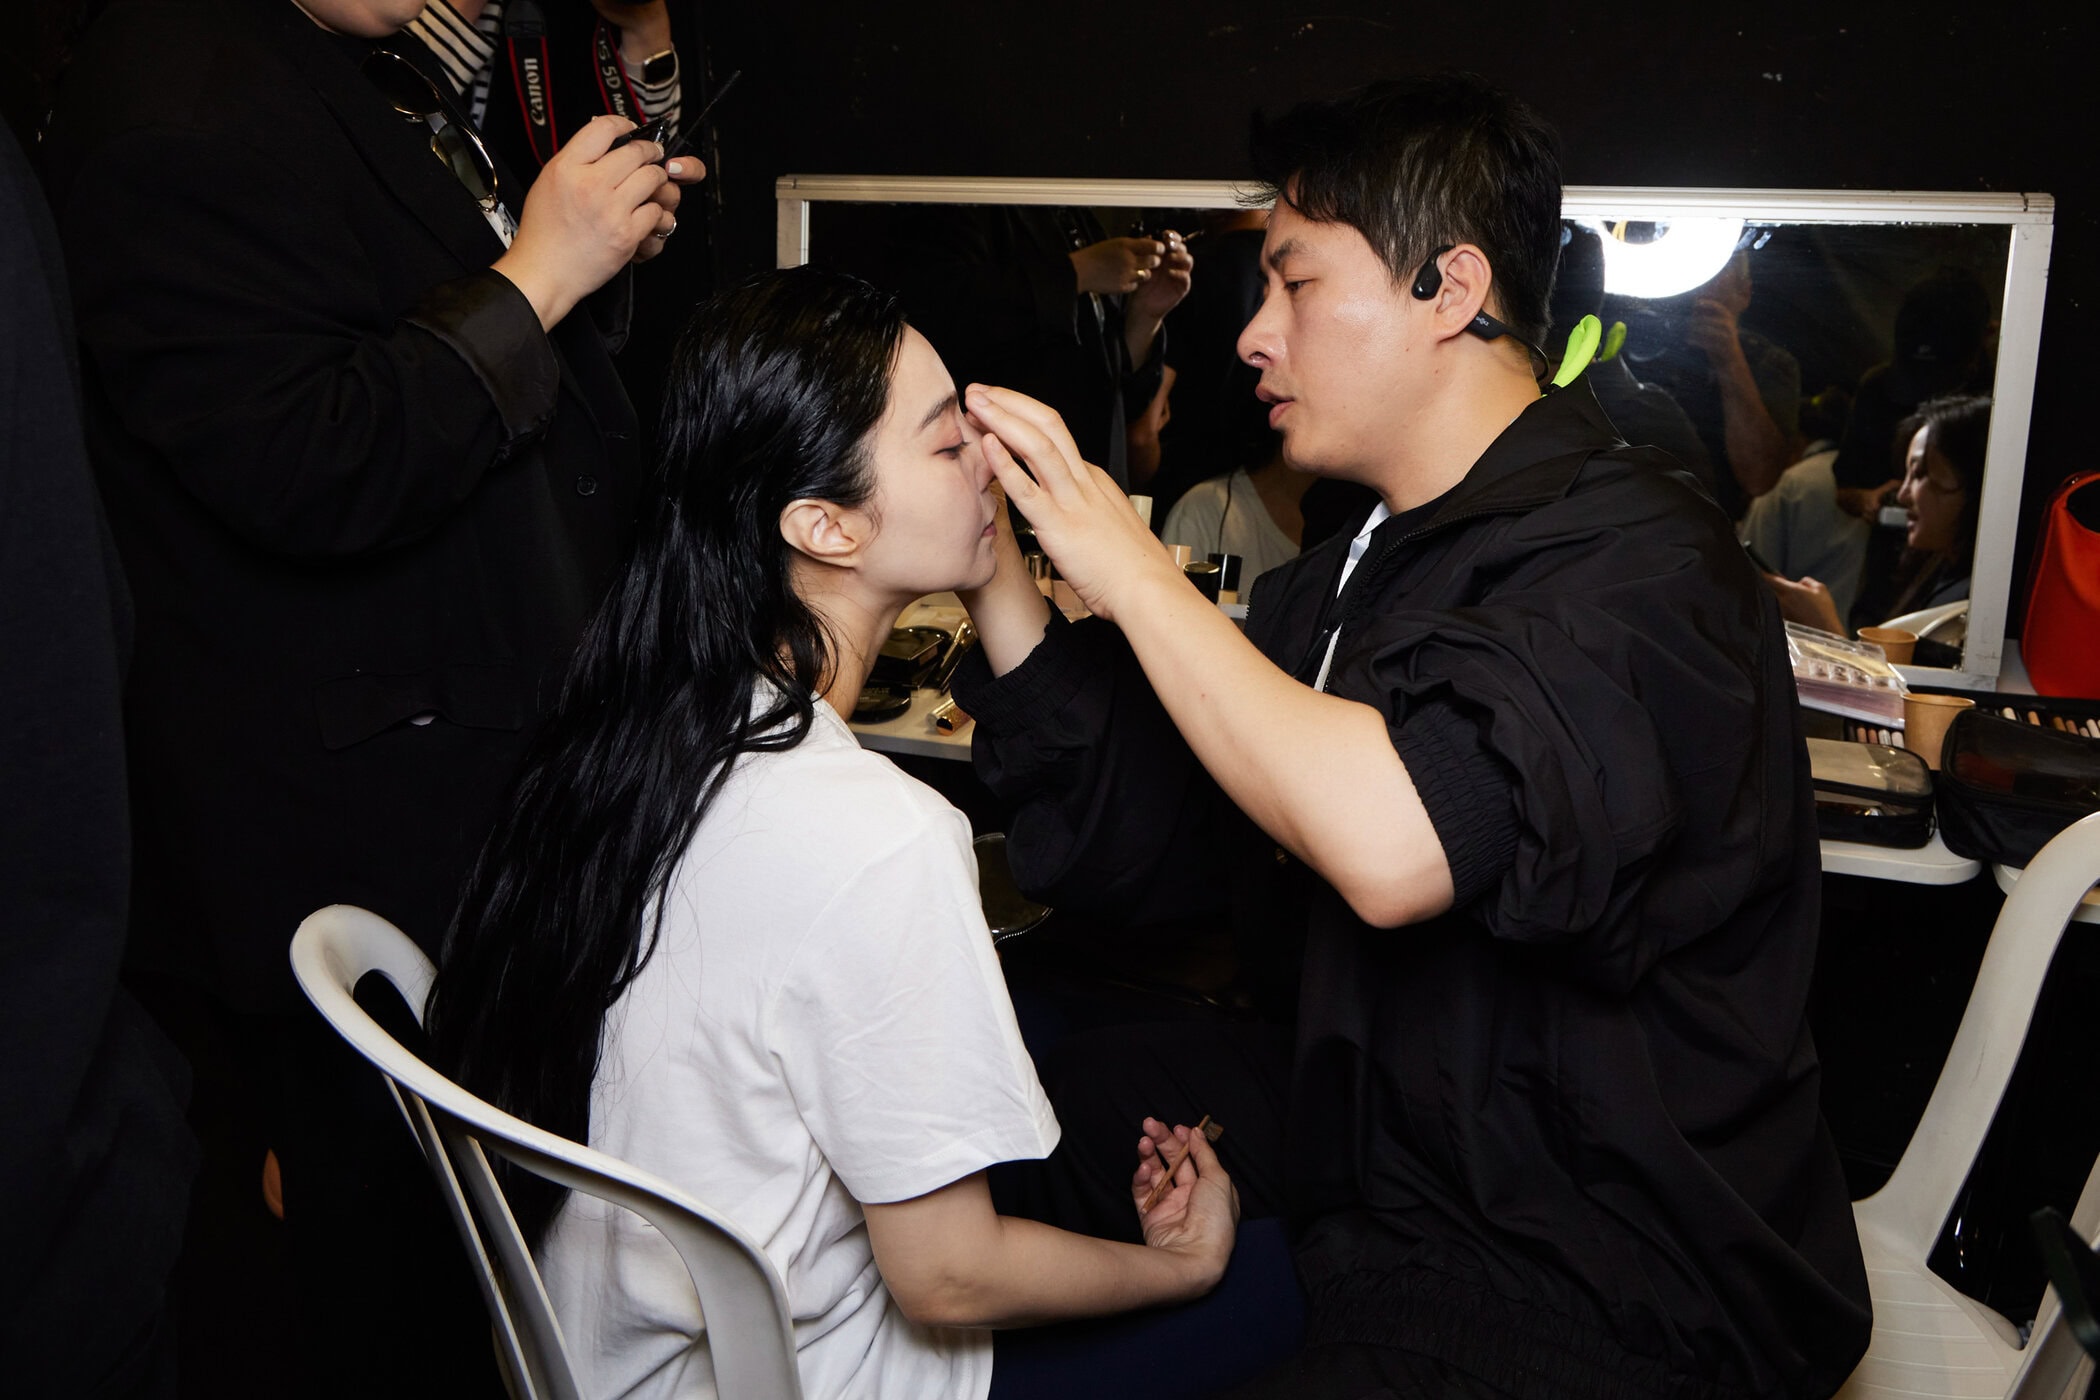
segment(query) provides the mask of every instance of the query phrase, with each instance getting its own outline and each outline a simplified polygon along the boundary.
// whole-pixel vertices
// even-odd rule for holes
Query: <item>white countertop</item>
[[[1929,885],[1951,885],[1965,883],[1981,872],[1982,863],[1950,852],[1936,830],[1930,841],[1922,847],[1906,849],[1827,839],[1820,842],[1824,872]]]

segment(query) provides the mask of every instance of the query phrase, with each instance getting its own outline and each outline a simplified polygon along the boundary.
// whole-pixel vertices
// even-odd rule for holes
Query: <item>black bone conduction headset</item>
[[[1535,378],[1543,385],[1548,381],[1550,363],[1542,348],[1515,332],[1513,328],[1483,310],[1477,314],[1466,327],[1467,332],[1489,341],[1505,336],[1517,340],[1529,353]],[[1443,278],[1438,259],[1457,245],[1438,246],[1421,267],[1411,287],[1411,294],[1417,299],[1426,301],[1434,298],[1440,290]]]

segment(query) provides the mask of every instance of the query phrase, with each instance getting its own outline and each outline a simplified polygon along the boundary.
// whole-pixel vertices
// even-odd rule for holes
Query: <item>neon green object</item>
[[[1603,346],[1596,358],[1596,363],[1607,363],[1616,358],[1623,348],[1627,337],[1627,327],[1624,321],[1615,321],[1605,333]]]
[[[1595,314],[1583,316],[1571,332],[1566,352],[1552,382],[1556,388],[1568,386],[1587,367],[1597,352],[1602,336],[1602,323]]]

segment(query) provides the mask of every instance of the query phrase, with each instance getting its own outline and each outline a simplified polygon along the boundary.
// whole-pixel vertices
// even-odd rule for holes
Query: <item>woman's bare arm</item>
[[[1232,1247],[1238,1212],[1237,1194],[1204,1135],[1147,1120],[1141,1165],[1133,1181],[1133,1209],[1160,1176],[1159,1153],[1163,1144],[1179,1161],[1174,1188],[1142,1219],[1148,1244],[1137,1245],[1091,1237],[995,1212],[982,1172],[925,1195],[896,1203],[863,1205],[875,1259],[886,1284],[908,1318],[927,1326],[1014,1327],[1103,1314],[1196,1298],[1217,1285]]]

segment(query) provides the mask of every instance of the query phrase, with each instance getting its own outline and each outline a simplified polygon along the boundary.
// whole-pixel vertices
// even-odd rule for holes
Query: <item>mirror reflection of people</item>
[[[1198,559],[1215,552],[1236,555],[1240,560],[1238,592],[1247,597],[1261,574],[1299,555],[1305,522],[1301,504],[1315,478],[1288,466],[1279,436],[1262,424],[1237,438],[1244,462],[1225,474],[1200,481],[1185,492],[1169,512],[1158,535],[1166,544],[1187,544]],[[1249,403],[1257,413],[1266,406],[1251,397]]]
[[[1629,356],[1603,347],[1584,373],[1602,408],[1629,444],[1659,447],[1696,478],[1709,495],[1717,494],[1713,463],[1693,424],[1669,392],[1657,384],[1643,382],[1633,374]],[[1552,323],[1546,348],[1556,362],[1576,324],[1586,315],[1602,315],[1605,297],[1603,249],[1597,232],[1578,224],[1565,224],[1561,254],[1550,305]]]
[[[1834,386],[1802,403],[1802,429],[1811,439],[1800,460],[1788,468],[1773,489],[1749,503],[1742,525],[1742,536],[1759,565],[1785,578],[1812,576],[1825,581],[1838,616],[1848,616],[1858,594],[1872,527],[1841,507],[1833,473],[1839,442],[1849,415],[1850,399]]]
[[[1253,401],[1257,375],[1237,357],[1236,339],[1259,306],[1262,282],[1260,256],[1266,210],[1238,208],[1206,211],[1193,239],[1200,239],[1204,272],[1167,318],[1165,355],[1175,375],[1175,421],[1162,435],[1161,469],[1145,490],[1154,498],[1154,522],[1162,522],[1185,490],[1240,458],[1243,406]]]
[[[1794,458],[1800,388],[1800,368],[1792,353],[1740,325],[1751,304],[1753,285],[1748,251],[1738,251],[1715,277],[1693,294],[1686,343],[1704,357],[1704,373],[1683,376],[1673,388],[1725,473],[1717,473],[1718,499],[1731,518],[1739,518],[1746,502],[1770,489]]]
[[[1164,361],[1163,322],[1192,285],[1194,257],[1177,232],[1151,237],[1108,236],[1088,209],[1044,206],[908,206],[895,212],[887,241],[888,276],[904,296],[914,322],[962,377],[1014,385],[1056,407],[1097,460],[1131,491],[1148,483],[1129,466],[1127,432],[1157,397]]]
[[[1379,502],[1347,532],[1264,577],[1242,631],[1201,596],[1044,406],[992,386],[965,390],[1001,484],[1094,617],[1073,624],[1048,609],[1004,534],[993,583],[966,597],[983,643],[957,674],[957,697],[977,720],[977,771],[1015,810],[1006,851],[1024,891],[1109,917],[1134,905],[1226,909],[1254,961],[1250,989],[1295,1025],[1295,1055],[1258,1065],[1178,1028],[1168,1057],[1131,1052],[1070,1095],[1210,1094],[1218,1065],[1280,1085],[1290,1126],[1284,1168],[1311,1345],[1243,1395],[1832,1394],[1858,1362],[1871,1330],[1867,1284],[1843,1177],[1821,1109],[1807,1014],[1822,865],[1778,614],[1725,519],[1685,476],[1624,445],[1582,380],[1543,395],[1521,341],[1542,337],[1560,232],[1561,169],[1550,132],[1522,105],[1466,76],[1389,81],[1289,114],[1271,129],[1265,303],[1240,340],[1293,466],[1375,488]]]
[[[1140,416],[1127,426],[1125,436],[1128,469],[1133,481],[1145,482],[1155,478],[1163,457],[1163,434],[1175,418],[1174,393],[1178,376],[1174,367],[1170,364],[1163,367],[1159,385],[1152,399]]]
[[[1125,1210],[1144,1245],[1095,1239],[994,1213],[984,1168],[1051,1152],[1060,1133],[1019,1034],[978,899],[968,822],[944,800],[856,741],[844,719],[902,607],[925,593],[983,584],[998,564],[991,475],[940,359],[887,293],[807,266],[758,276],[701,309],[675,357],[666,451],[644,505],[637,546],[599,612],[463,899],[429,1009],[435,1052],[467,1087],[525,1118],[685,1186],[762,1242],[785,1284],[805,1395],[993,1396],[1030,1378],[1031,1357],[988,1331],[1193,1299],[1217,1285],[1234,1242],[1235,1190],[1202,1134],[1148,1121],[1131,1175],[1136,1119],[1114,1136],[1125,1161]],[[686,1395],[707,1377],[697,1300],[679,1258],[653,1229],[619,1208],[514,1172],[507,1186],[591,1394]],[[1169,1194],[1142,1212],[1165,1147],[1180,1167]],[[1061,1334],[1059,1360],[1086,1376],[1086,1337]],[[1105,1357],[1071,1394],[1101,1393]]]
[[[1992,400],[1979,396],[1953,396],[1927,401],[1905,428],[1909,443],[1903,474],[1894,499],[1907,513],[1905,545],[1894,602],[1884,610],[1890,618],[1967,599],[1969,593]],[[1794,580],[1767,574],[1767,579],[1788,619],[1847,636],[1846,616],[1829,587],[1812,576]]]
[[[1993,305],[1973,272],[1948,266],[1932,273],[1907,291],[1895,317],[1892,357],[1863,374],[1834,468],[1841,506],[1859,519],[1872,520],[1905,474],[1909,435],[1902,426],[1929,399],[1987,391],[1990,371],[1989,344]]]

